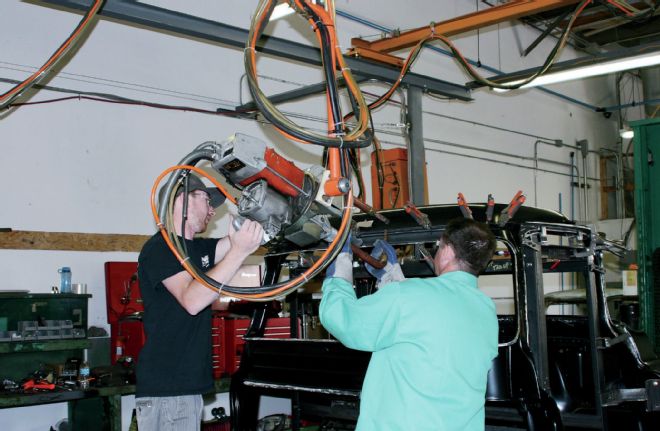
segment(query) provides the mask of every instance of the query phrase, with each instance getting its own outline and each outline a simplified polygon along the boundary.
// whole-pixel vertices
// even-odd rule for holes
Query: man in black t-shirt
[[[182,266],[167,245],[161,233],[156,233],[143,246],[138,259],[138,274],[145,311],[143,318],[146,342],[140,353],[137,369],[136,407],[140,431],[161,430],[199,430],[203,406],[202,395],[213,390],[211,350],[211,304],[219,298],[219,294],[196,281]],[[228,283],[246,258],[259,247],[264,229],[257,223],[246,219],[238,231],[229,226],[229,235],[221,239],[195,238],[195,235],[205,231],[218,206],[225,200],[217,188],[207,188],[197,176],[190,175],[188,180],[187,217],[181,233],[184,196],[180,187],[175,199],[172,220],[177,233],[186,244],[189,257],[195,265],[205,271],[206,275],[221,283]],[[162,188],[160,199],[164,198]]]

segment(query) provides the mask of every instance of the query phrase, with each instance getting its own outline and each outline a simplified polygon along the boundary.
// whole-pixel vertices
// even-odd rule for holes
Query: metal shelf
[[[22,342],[6,342],[0,343],[0,353],[16,353],[37,352],[56,351],[67,350],[86,349],[91,346],[91,342],[87,338],[83,339],[71,339],[49,340]]]
[[[82,390],[78,389],[70,391],[37,392],[28,394],[22,393],[8,393],[0,394],[0,409],[61,402],[73,401],[98,397],[109,398],[115,397],[120,400],[122,395],[131,395],[135,393],[135,385],[123,385],[119,386],[93,387],[87,390]],[[231,380],[229,377],[224,377],[215,381],[215,393],[222,393],[229,392],[229,388]],[[115,423],[121,423],[121,415],[119,414],[112,418]]]

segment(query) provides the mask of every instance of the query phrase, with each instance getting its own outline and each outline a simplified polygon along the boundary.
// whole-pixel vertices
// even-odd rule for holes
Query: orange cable
[[[273,298],[277,296],[281,293],[297,285],[300,280],[309,280],[308,276],[320,266],[334,248],[344,232],[348,227],[352,218],[350,213],[352,209],[353,201],[353,196],[350,190],[347,196],[342,222],[335,238],[317,261],[301,275],[285,284],[285,285],[271,291],[257,294],[238,294],[222,291],[208,283],[197,274],[196,269],[192,267],[188,259],[182,257],[170,239],[167,231],[160,218],[156,207],[155,198],[159,183],[161,182],[165,175],[176,170],[191,170],[207,178],[223,192],[232,203],[236,204],[236,200],[233,196],[229,195],[225,188],[214,178],[202,169],[189,165],[175,165],[162,172],[156,179],[151,191],[151,209],[156,223],[168,246],[187,272],[198,282],[209,289],[227,296],[243,299],[250,299],[259,300],[267,298]]]
[[[159,184],[165,175],[176,170],[192,170],[208,178],[224,192],[231,202],[236,203],[235,198],[227,194],[225,189],[215,179],[210,177],[206,172],[196,167],[188,165],[175,165],[162,172],[157,178],[152,187],[150,198],[152,213],[159,229],[166,243],[177,259],[190,275],[202,285],[214,291],[218,292],[217,288],[209,284],[197,275],[196,271],[192,268],[188,259],[184,259],[173,244],[163,223],[159,216],[156,206],[156,193]]]
[[[625,8],[621,5],[611,0],[607,0],[607,4],[608,3],[624,12],[626,15],[630,16],[634,16],[634,14],[629,10]]]
[[[62,54],[69,49],[74,39],[76,39],[87,27],[90,21],[96,14],[100,8],[104,0],[97,0],[90,8],[79,24],[77,28],[69,37],[41,67],[29,77],[0,96],[0,103],[9,98],[19,93],[30,85],[45,72],[45,70],[58,61]]]
[[[340,227],[335,238],[317,262],[316,262],[302,274],[295,279],[278,288],[266,293],[239,295],[247,299],[262,299],[268,296],[276,295],[289,289],[296,286],[299,280],[308,280],[308,275],[315,271],[326,259],[350,224],[353,201],[352,190],[346,195],[346,203]],[[311,8],[315,10],[321,20],[328,28],[331,46],[337,47],[336,34],[334,31],[334,23],[325,10],[319,6],[304,2]],[[338,157],[340,157],[338,148],[329,148],[331,173],[336,172],[339,168]],[[339,120],[334,118],[330,104],[329,96],[326,92],[326,101],[328,112],[328,123],[330,131],[334,130],[335,122]],[[253,48],[250,53],[250,63],[255,73],[255,81],[256,79],[256,52]],[[334,71],[337,69],[337,50],[331,49],[331,62]],[[309,19],[311,25],[315,32],[320,45],[322,41],[316,24],[313,20]],[[299,142],[305,142],[292,136],[285,131],[276,126],[276,130],[285,136]],[[347,140],[355,140],[364,133],[365,129],[355,136],[351,135]],[[304,9],[303,4],[298,0],[293,1],[302,11]],[[256,46],[256,31],[250,43],[250,46]],[[261,15],[257,21],[259,26],[263,23],[265,16]],[[346,79],[355,95],[356,89],[351,84],[349,79]],[[367,121],[361,121],[368,126]],[[344,76],[344,71],[340,68]],[[270,6],[272,2],[267,3]]]

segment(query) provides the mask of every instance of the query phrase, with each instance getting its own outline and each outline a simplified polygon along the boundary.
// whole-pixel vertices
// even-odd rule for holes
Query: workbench
[[[68,320],[81,338],[57,338],[53,336],[46,339],[36,337],[0,341],[0,379],[10,379],[19,383],[32,372],[50,364],[63,364],[70,358],[83,358],[83,350],[92,348],[92,341],[87,336],[86,332],[88,325],[87,313],[89,294],[51,294],[20,292],[0,292],[0,331],[7,335],[9,330],[17,330],[20,321],[40,322]],[[92,387],[86,390],[75,388],[68,390],[60,388],[50,391],[40,391],[31,393],[13,392],[0,392],[0,409],[68,402],[69,429],[84,431],[90,430],[121,431],[121,396],[135,394],[135,385],[128,385]],[[215,393],[229,392],[229,376],[215,380]]]
[[[122,385],[124,386],[93,387],[87,390],[79,390],[48,392],[41,392],[29,394],[0,394],[0,408],[9,408],[67,402],[70,430],[77,430],[121,431],[121,397],[125,395],[133,395],[135,391],[135,385]],[[229,392],[230,378],[225,377],[215,381],[215,393]]]

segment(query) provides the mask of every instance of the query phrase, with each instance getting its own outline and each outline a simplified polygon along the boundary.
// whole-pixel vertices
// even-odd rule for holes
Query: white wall
[[[0,227],[37,231],[149,234],[155,231],[148,203],[149,192],[157,175],[203,141],[223,139],[238,131],[266,139],[279,153],[305,167],[319,162],[320,148],[288,142],[269,127],[250,121],[196,113],[80,100],[27,106],[0,114],[0,172],[5,183],[0,194]],[[484,201],[490,192],[501,202],[507,202],[519,188],[528,195],[528,203],[556,210],[560,207],[571,216],[569,177],[521,168],[533,166],[534,144],[538,138],[559,139],[572,146],[579,139],[589,139],[591,150],[615,145],[617,123],[579,105],[534,89],[497,95],[486,90],[476,90],[473,102],[441,101],[425,96],[423,104],[431,203],[454,202],[459,190],[472,202]],[[248,90],[239,82],[243,71],[242,51],[102,20],[47,85],[82,91],[95,91],[166,104],[190,106],[203,109],[231,108],[248,99]],[[0,17],[0,78],[22,79],[38,68],[69,34],[80,19],[80,15],[20,1],[3,1]],[[2,289],[28,289],[33,292],[47,292],[58,283],[57,267],[72,266],[74,282],[86,282],[93,298],[90,304],[90,324],[107,327],[104,300],[103,262],[119,260],[135,261],[137,253],[100,253],[0,250],[0,269],[4,276]],[[375,9],[369,2],[337,1],[338,8],[390,28],[408,28],[474,11],[473,1],[438,2],[430,0],[418,1],[401,14],[401,3],[388,0]],[[504,24],[481,30],[478,41],[482,62],[507,72],[541,64],[553,41],[544,41],[529,57],[521,60],[519,46],[526,47],[538,34],[528,28]],[[247,29],[255,1],[162,1],[147,2]],[[262,86],[270,94],[321,81],[318,69],[264,57],[259,62]],[[593,105],[614,105],[612,79],[602,78],[552,87],[557,91]],[[426,49],[412,70],[459,84],[472,80],[449,58]],[[399,108],[391,104],[372,113],[385,148],[406,143],[399,130],[389,125],[399,122]],[[324,129],[324,101],[318,97],[282,105],[282,110],[314,117],[302,123]],[[270,26],[274,35],[303,43],[314,39],[306,23],[294,16]],[[379,32],[349,19],[337,18],[341,45],[348,48],[350,37],[374,35]],[[67,413],[60,404],[33,408],[34,430],[54,424]],[[4,430],[25,429],[23,409],[0,410]],[[539,157],[567,163],[572,149],[538,145]],[[468,57],[476,59],[477,45],[476,31],[454,38]],[[598,215],[598,184],[593,182],[589,202],[591,218]],[[67,94],[42,90],[29,98],[30,102],[59,98]],[[210,233],[219,235],[226,231],[224,210]],[[368,153],[363,151],[363,166],[367,190],[370,196]],[[387,86],[369,83],[364,89],[380,95]],[[571,173],[566,167],[540,163],[542,169]],[[597,157],[589,155],[589,176],[596,176]],[[567,48],[562,60],[577,56]],[[0,82],[0,93],[12,86]],[[494,155],[491,149],[514,156]],[[471,151],[453,144],[478,148]]]

